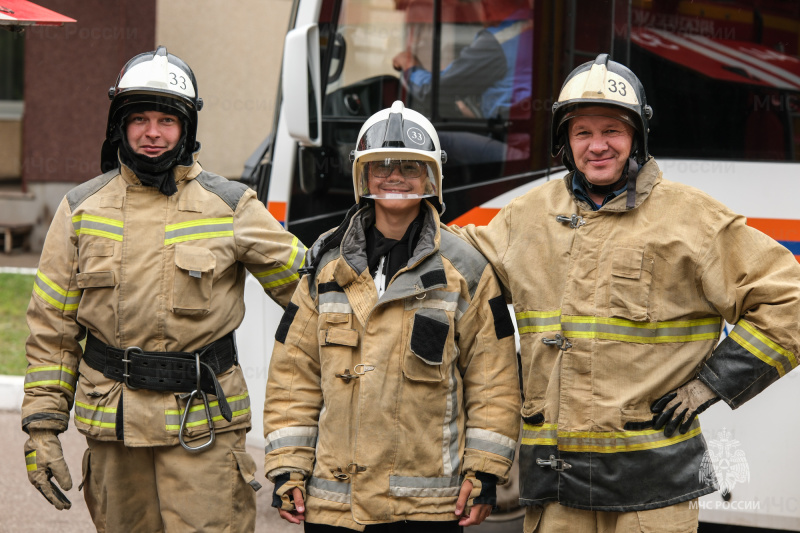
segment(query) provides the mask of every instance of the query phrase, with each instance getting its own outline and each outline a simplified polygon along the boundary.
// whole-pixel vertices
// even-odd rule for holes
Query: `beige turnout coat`
[[[168,198],[153,187],[144,186],[126,165],[72,189],[60,204],[47,235],[28,311],[28,322],[31,332],[26,345],[28,362],[22,417],[23,428],[52,428],[60,432],[67,428],[70,410],[75,407],[75,424],[82,433],[97,440],[123,439],[126,446],[177,445],[180,416],[186,404],[177,393],[138,389],[133,390],[87,365],[79,342],[87,331],[105,344],[121,348],[136,346],[146,351],[190,351],[205,346],[237,328],[244,315],[243,293],[246,270],[254,274],[272,298],[285,307],[298,282],[298,270],[304,260],[305,246],[279,225],[247,186],[207,173],[196,163],[174,168],[178,192]],[[229,423],[222,418],[215,397],[210,396],[212,414],[217,432],[250,427],[250,400],[241,368],[236,364],[217,377],[234,415]],[[202,406],[189,414],[185,439],[208,435],[208,420]]]
[[[407,265],[398,272],[380,299],[367,265],[365,231],[374,212],[371,207],[362,208],[351,220],[340,243],[323,253],[315,277],[304,276],[279,326],[270,366],[264,417],[266,441],[266,472],[271,479],[285,472],[302,472],[306,479],[306,521],[363,530],[365,524],[410,520],[434,521],[455,520],[455,505],[463,477],[477,471],[495,475],[505,482],[514,456],[519,429],[519,392],[513,325],[493,271],[484,258],[461,239],[440,230],[437,212],[425,201],[421,206],[427,212],[420,239]]]
[[[745,225],[746,220],[695,188],[664,180],[655,160],[650,159],[637,174],[635,206],[627,210],[625,193],[595,211],[572,195],[572,174],[536,188],[505,206],[488,226],[461,228],[460,232],[489,259],[514,307],[521,343],[524,396],[522,414],[525,421],[520,452],[522,503],[535,506],[554,501],[578,508],[615,511],[644,510],[681,502],[714,491],[716,482],[712,475],[702,475],[706,446],[697,420],[686,434],[675,433],[671,438],[642,424],[652,420],[651,403],[697,376],[734,409],[797,366],[800,347],[800,265],[788,250],[760,232]],[[725,340],[717,346],[725,321],[735,326]]]

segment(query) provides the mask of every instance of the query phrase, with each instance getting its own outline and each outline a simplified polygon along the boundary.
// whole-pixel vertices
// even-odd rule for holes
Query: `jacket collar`
[[[650,157],[646,163],[641,167],[636,178],[636,196],[633,209],[637,208],[649,197],[654,187],[662,180],[662,174],[654,158]],[[607,211],[622,212],[626,211],[627,194],[624,193],[611,200],[600,208],[600,211]],[[564,179],[565,184],[568,192],[575,202],[582,208],[588,210],[594,210],[586,201],[575,196],[573,189],[572,182],[575,175],[574,171],[567,174]]]
[[[196,178],[203,170],[197,160],[199,156],[199,149],[193,153],[193,161],[192,165],[176,165],[173,169],[173,173],[176,184],[180,186],[181,182],[190,180]],[[120,173],[125,181],[133,185],[140,185],[141,182],[133,170],[121,162],[118,157],[120,164]]]
[[[422,201],[422,207],[426,212],[418,243],[408,263],[407,268],[416,267],[408,277],[402,271],[387,289],[380,301],[394,299],[412,293],[419,293],[444,284],[433,282],[440,278],[424,274],[437,270],[443,270],[441,259],[436,253],[439,249],[440,242],[439,217],[435,208],[428,201]],[[368,205],[358,211],[353,217],[340,245],[340,255],[342,260],[337,262],[333,275],[338,284],[343,287],[357,280],[368,269],[365,231],[374,221],[374,206]]]

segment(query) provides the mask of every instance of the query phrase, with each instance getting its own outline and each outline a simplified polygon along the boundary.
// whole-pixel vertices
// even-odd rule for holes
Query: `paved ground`
[[[71,424],[70,429],[60,436],[73,483],[73,489],[65,493],[73,505],[69,511],[56,511],[28,482],[25,466],[23,447],[27,437],[20,429],[20,412],[0,411],[0,481],[0,508],[2,515],[0,522],[0,533],[40,533],[46,531],[57,531],[61,533],[83,533],[94,530],[82,493],[77,490],[80,480],[82,455],[86,447],[85,439]],[[276,511],[270,507],[272,486],[264,477],[262,468],[258,468],[257,479],[263,486],[257,494],[257,510],[256,533],[301,533],[303,528],[288,523],[280,519]],[[256,460],[256,465],[263,465],[263,450],[248,446],[248,451]]]

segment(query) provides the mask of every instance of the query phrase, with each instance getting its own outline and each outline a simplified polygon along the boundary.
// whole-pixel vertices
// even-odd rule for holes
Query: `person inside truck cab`
[[[86,438],[81,487],[97,531],[254,531],[256,508],[255,462],[245,449],[245,434],[251,424],[250,402],[244,375],[238,363],[234,332],[244,317],[243,290],[248,270],[275,301],[286,307],[298,281],[306,247],[282,228],[248,187],[208,172],[197,162],[201,144],[195,140],[201,103],[194,74],[184,61],[160,47],[127,61],[109,92],[111,99],[101,166],[105,173],[69,191],[57,209],[46,238],[27,315],[30,334],[26,344],[27,364],[21,426],[30,436],[24,447],[29,480],[56,509],[70,509],[70,502],[51,478],[67,491],[73,487],[58,435],[67,429],[72,407],[76,427]]]
[[[356,203],[340,226],[321,236],[309,252],[309,266],[279,326],[270,366],[264,412],[267,478],[275,483],[274,504],[283,518],[296,524],[304,520],[306,532],[359,530],[374,531],[454,532],[485,520],[496,500],[496,485],[507,481],[519,431],[519,394],[513,325],[495,275],[485,259],[466,243],[441,229],[443,153],[435,130],[425,117],[397,102],[369,118],[362,127],[352,156]]]
[[[552,156],[560,155],[569,172],[563,180],[550,181],[508,203],[487,226],[451,228],[488,257],[515,309],[521,347],[524,397],[521,414],[524,422],[520,455],[520,502],[527,507],[524,532],[695,531],[698,526],[698,498],[719,488],[697,416],[720,399],[735,409],[798,366],[800,351],[800,265],[788,249],[746,224],[746,219],[695,188],[667,180],[648,148],[650,109],[640,80],[626,67],[603,54],[570,72],[553,107],[551,132]],[[719,343],[726,322],[735,326]]]
[[[462,49],[454,60],[441,71],[438,86],[440,113],[449,116],[454,113],[448,111],[451,104],[454,112],[465,118],[504,122],[520,108],[530,105],[532,72],[533,28],[532,12],[528,0],[481,0],[485,28],[478,33],[470,44]],[[511,146],[499,140],[465,131],[451,132],[440,132],[441,143],[455,163],[500,162],[506,159],[520,159],[526,156],[527,146]],[[393,57],[393,67],[402,72],[401,81],[413,101],[433,105],[429,100],[432,87],[432,74],[422,66],[422,63],[412,50],[404,50]]]

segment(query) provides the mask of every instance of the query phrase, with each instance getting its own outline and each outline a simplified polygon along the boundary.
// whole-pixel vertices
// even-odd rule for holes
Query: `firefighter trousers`
[[[572,508],[555,503],[549,503],[542,507],[535,506],[527,507],[523,530],[527,533],[561,533],[567,531],[571,533],[695,533],[698,528],[699,509],[696,499],[665,507],[643,511],[616,512],[592,511]]]
[[[200,531],[234,533],[254,531],[256,508],[255,491],[259,486],[254,477],[256,464],[245,448],[245,429],[219,433],[212,447],[197,453],[190,453],[180,445],[156,447],[127,447],[119,441],[98,441],[87,437],[88,448],[83,457],[83,479],[82,488],[88,508],[97,531],[110,533],[125,532]],[[195,447],[206,438],[187,443]]]

